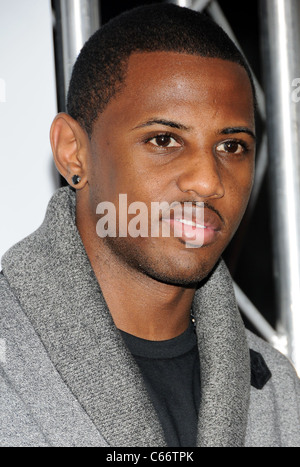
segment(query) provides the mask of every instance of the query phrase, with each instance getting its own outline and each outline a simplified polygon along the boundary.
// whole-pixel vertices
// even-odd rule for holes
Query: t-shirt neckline
[[[183,333],[176,337],[168,340],[160,341],[155,341],[143,339],[120,330],[122,337],[133,356],[156,359],[159,358],[164,359],[177,357],[185,354],[193,349],[197,343],[194,325],[191,321],[189,326]]]

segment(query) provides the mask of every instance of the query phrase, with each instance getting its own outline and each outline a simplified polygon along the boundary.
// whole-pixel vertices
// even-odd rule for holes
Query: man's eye
[[[149,142],[151,142],[154,146],[166,148],[175,147],[180,147],[180,145],[172,136],[164,134],[160,135],[158,135],[150,139]]]
[[[216,148],[218,152],[222,152],[239,155],[240,154],[247,152],[247,148],[245,144],[237,141],[229,141],[219,144]]]

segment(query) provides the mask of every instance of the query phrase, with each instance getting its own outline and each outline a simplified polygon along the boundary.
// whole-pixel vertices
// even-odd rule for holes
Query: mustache
[[[160,216],[160,220],[173,209],[177,207],[178,206],[184,207],[185,203],[188,203],[190,206],[196,208],[194,209],[201,208],[205,208],[210,210],[216,214],[219,218],[221,221],[223,225],[225,225],[225,221],[219,210],[218,210],[208,202],[201,202],[194,200],[187,200],[183,201],[175,201],[170,204],[170,208],[162,212]]]
[[[211,205],[208,203],[204,202],[204,207],[206,207],[206,208],[211,210],[212,211],[217,215],[218,215],[223,224],[224,225],[225,225],[225,221],[223,217],[219,211]]]

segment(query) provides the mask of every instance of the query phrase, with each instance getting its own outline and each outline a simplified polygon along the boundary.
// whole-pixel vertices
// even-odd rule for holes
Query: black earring
[[[81,177],[77,175],[75,175],[72,177],[72,181],[74,185],[76,185],[81,181]]]

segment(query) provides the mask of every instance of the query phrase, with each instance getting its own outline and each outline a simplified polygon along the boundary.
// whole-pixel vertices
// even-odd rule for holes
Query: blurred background
[[[257,129],[258,141],[256,182],[247,213],[235,237],[223,255],[235,282],[238,301],[246,326],[289,356],[300,370],[299,227],[299,180],[300,176],[299,149],[299,105],[291,99],[292,81],[300,76],[300,44],[298,33],[300,21],[299,4],[297,0],[210,0],[180,0],[173,3],[202,11],[211,16],[228,32],[245,54],[255,76],[258,94]],[[143,4],[162,3],[158,1],[118,0],[0,0],[0,150],[1,172],[0,195],[0,258],[9,247],[29,234],[41,224],[49,199],[55,190],[65,184],[53,165],[49,140],[50,125],[56,113],[65,110],[65,95],[73,63],[84,42],[99,27],[121,12]],[[285,170],[289,170],[283,183],[280,178]],[[288,193],[285,184],[294,191]],[[287,80],[283,84],[278,78]]]

